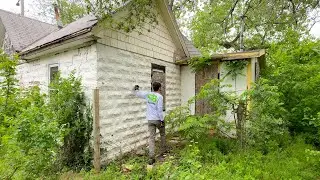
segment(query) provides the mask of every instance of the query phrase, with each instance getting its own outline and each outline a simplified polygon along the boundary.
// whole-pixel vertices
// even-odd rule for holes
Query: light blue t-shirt
[[[146,116],[147,120],[159,120],[164,121],[163,112],[163,97],[161,94],[153,92],[149,92],[141,91],[136,90],[135,92],[137,96],[146,100],[147,102],[147,112]]]

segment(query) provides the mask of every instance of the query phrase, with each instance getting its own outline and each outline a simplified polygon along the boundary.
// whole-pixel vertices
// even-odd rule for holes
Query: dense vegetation
[[[108,164],[100,174],[91,171],[92,157],[89,141],[92,129],[91,109],[82,91],[80,78],[75,77],[74,72],[65,78],[58,76],[50,86],[50,91],[46,95],[37,87],[21,88],[15,78],[18,56],[11,57],[0,51],[0,179],[72,178],[99,179],[300,179],[320,179],[320,173],[320,51],[320,41],[309,37],[306,22],[308,18],[305,14],[320,6],[318,1],[278,1],[262,1],[233,1],[205,1],[203,11],[198,11],[192,25],[194,42],[207,54],[222,47],[238,49],[239,29],[244,11],[246,14],[245,49],[267,47],[267,66],[258,82],[252,88],[241,95],[237,95],[233,92],[221,92],[220,80],[214,80],[204,86],[199,94],[189,101],[199,100],[204,101],[210,106],[212,112],[202,115],[191,115],[187,107],[179,107],[168,114],[166,118],[167,129],[180,138],[180,142],[170,144],[171,150],[163,163],[158,162],[152,170],[146,170],[147,157],[128,156]],[[95,11],[100,17],[111,18],[109,14],[121,6],[110,1],[83,1],[79,3],[62,0],[59,5],[64,7],[63,22],[68,23],[84,15],[89,10]],[[131,4],[131,10],[136,12],[120,28],[132,30],[142,25],[145,17],[155,5],[153,1],[145,0],[136,0],[142,4]],[[193,59],[189,65],[196,71],[210,64],[207,57]],[[237,115],[235,123],[226,123],[223,118],[227,109],[232,109]],[[230,74],[237,73],[245,64],[230,63]],[[172,9],[191,5],[186,0],[182,5],[172,0]],[[100,9],[105,6],[110,7],[105,15]],[[130,22],[134,17],[142,17],[138,21]],[[89,6],[84,5],[92,2],[97,2]],[[249,10],[240,11],[243,7]],[[147,4],[147,10],[143,4]]]
[[[24,179],[42,177],[63,177],[94,179],[118,178],[122,179],[161,178],[179,179],[183,178],[200,179],[212,178],[217,179],[280,179],[316,179],[320,177],[320,153],[319,149],[320,133],[320,108],[317,102],[319,98],[320,66],[320,43],[316,40],[300,40],[289,34],[288,39],[284,42],[273,44],[268,52],[268,67],[258,82],[254,84],[254,88],[239,96],[231,92],[219,92],[219,81],[214,80],[203,87],[201,91],[191,102],[195,99],[205,100],[213,110],[210,114],[191,116],[186,107],[180,107],[170,113],[166,118],[168,128],[174,127],[178,131],[174,134],[182,140],[176,144],[170,143],[171,151],[163,163],[158,162],[152,170],[146,170],[147,156],[139,157],[134,155],[118,160],[106,166],[100,174],[96,174],[92,171],[85,172],[91,168],[91,152],[89,145],[92,123],[90,108],[86,104],[81,88],[80,80],[72,74],[67,78],[57,76],[56,81],[51,84],[49,95],[42,94],[38,87],[23,89],[18,88],[15,76],[16,57],[10,58],[2,52],[1,57],[1,75],[3,79],[1,83],[1,116],[0,177],[8,179]],[[236,123],[227,123],[222,120],[225,110],[231,108],[237,112],[238,117]],[[69,170],[80,171],[80,173],[62,173]],[[126,171],[123,167],[130,167]]]
[[[31,87],[27,89],[20,89],[15,78],[17,61],[17,57],[10,57],[0,51],[0,74],[2,79],[0,86],[0,155],[0,179],[32,179],[49,175],[51,176],[61,171],[65,168],[72,169],[83,169],[91,167],[91,151],[89,147],[89,141],[91,133],[92,121],[90,110],[87,106],[81,87],[81,79],[77,78],[72,74],[67,78],[63,78],[58,75],[55,80],[50,86],[50,95],[41,94],[39,87]]]
[[[268,52],[268,67],[260,79],[252,89],[239,96],[231,92],[219,92],[219,81],[215,80],[205,85],[195,99],[205,100],[209,104],[213,111],[208,114],[194,116],[190,115],[187,107],[180,107],[173,111],[166,117],[167,127],[177,130],[177,135],[184,140],[177,144],[170,144],[171,150],[164,162],[158,162],[152,170],[146,170],[147,158],[132,155],[119,161],[109,164],[102,173],[84,172],[76,175],[70,174],[63,177],[81,177],[87,179],[224,179],[318,179],[320,175],[320,153],[319,149],[320,131],[319,107],[317,102],[319,98],[320,62],[320,41],[308,39],[301,40],[297,34],[288,34],[287,40],[272,44]],[[232,108],[238,116],[235,123],[227,123],[222,120],[226,110]],[[203,66],[193,62],[196,69]],[[236,135],[228,138],[232,132]]]

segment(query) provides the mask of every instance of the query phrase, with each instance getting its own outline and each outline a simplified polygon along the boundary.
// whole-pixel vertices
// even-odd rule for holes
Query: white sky
[[[0,0],[0,9],[5,9],[3,10],[11,11],[16,13],[20,13],[20,7],[18,6],[16,6],[16,4],[18,0]],[[35,0],[25,0],[25,15],[29,17],[33,17],[35,13],[32,12],[32,2]],[[319,22],[312,28],[311,32],[313,35],[319,38],[320,38],[320,22]]]

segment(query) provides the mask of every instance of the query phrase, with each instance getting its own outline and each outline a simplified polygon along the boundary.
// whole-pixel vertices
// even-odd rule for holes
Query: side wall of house
[[[189,66],[185,65],[186,66],[181,66],[181,101],[182,105],[185,105],[189,104],[188,102],[191,98],[195,96],[195,83],[196,85],[195,78],[195,74],[191,69]],[[195,113],[195,103],[193,103],[189,105],[190,112],[193,116]]]
[[[111,30],[102,30],[97,34],[102,38],[98,40],[98,86],[100,90],[100,108],[101,150],[102,163],[106,163],[110,159],[136,148],[147,143],[148,134],[147,131],[146,108],[146,102],[142,99],[137,98],[132,92],[133,86],[137,84],[141,86],[144,91],[151,91],[151,75],[152,64],[160,65],[165,67],[166,99],[166,113],[176,107],[181,105],[181,89],[180,66],[175,64],[175,60],[184,56],[183,51],[176,46],[171,37],[162,18],[159,16],[159,25],[155,27],[146,26],[150,28],[150,33],[146,28],[140,36],[138,32],[134,32],[127,34]]]
[[[42,92],[47,93],[49,89],[48,88],[50,81],[50,67],[57,66],[63,77],[67,77],[74,69],[77,77],[82,77],[82,84],[87,98],[92,99],[92,89],[97,87],[97,51],[96,44],[90,46],[76,49],[70,50],[53,55],[42,57],[38,60],[25,63],[19,65],[17,69],[17,77],[19,81],[21,87],[28,87],[32,86],[37,85],[41,88]]]

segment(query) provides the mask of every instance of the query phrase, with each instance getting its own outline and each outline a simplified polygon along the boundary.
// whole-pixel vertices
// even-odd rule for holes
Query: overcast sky
[[[20,13],[20,7],[16,6],[16,2],[19,0],[0,0],[0,9],[5,9],[3,10],[11,11],[16,13]],[[35,13],[32,12],[32,1],[34,0],[25,0],[25,15],[29,17],[33,17]],[[320,23],[318,23],[312,28],[311,33],[316,36],[320,38]]]

